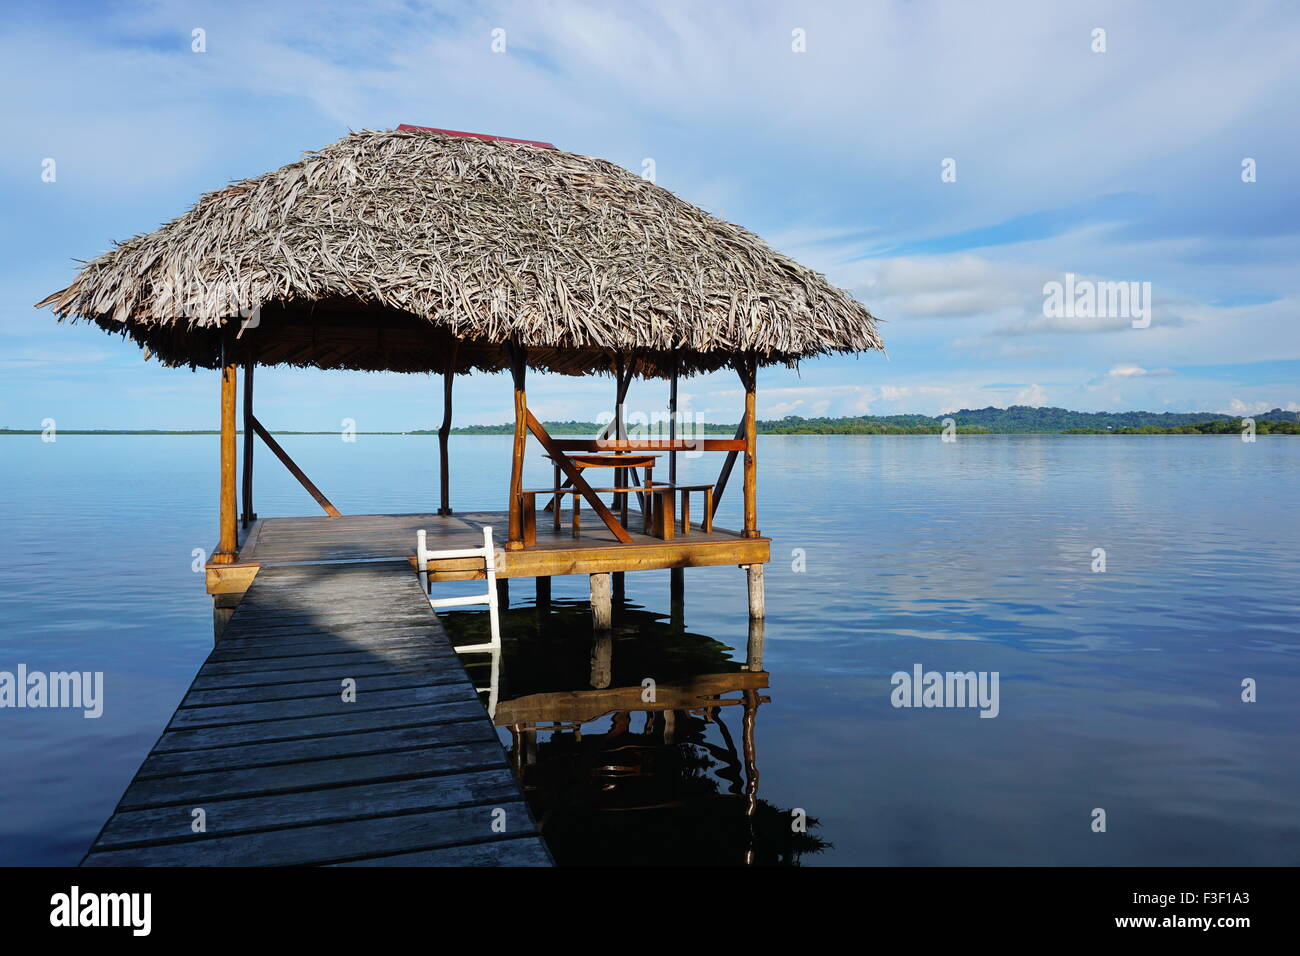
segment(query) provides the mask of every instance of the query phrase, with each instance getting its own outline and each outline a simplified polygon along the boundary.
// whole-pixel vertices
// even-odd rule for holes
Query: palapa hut
[[[252,413],[252,377],[256,365],[444,374],[445,397],[440,515],[416,517],[449,540],[477,518],[453,515],[447,498],[446,442],[453,375],[478,370],[512,372],[516,418],[508,513],[509,577],[738,563],[762,567],[769,550],[756,525],[755,378],[759,366],[882,347],[872,315],[852,297],[736,225],[717,219],[659,186],[603,160],[567,153],[545,144],[403,126],[395,130],[357,132],[278,170],[205,194],[191,210],[149,234],[130,239],[85,265],[71,284],[38,304],[131,338],[164,365],[221,370],[221,534],[209,566],[209,591],[234,591],[275,554],[252,511],[252,435],[257,432],[333,516],[339,514],[276,444]],[[617,421],[596,441],[553,440],[526,409],[525,371],[528,367],[571,375],[614,374],[619,405],[634,375],[670,380],[731,365],[745,388],[744,421],[734,440],[704,440],[704,450],[728,453],[716,484],[675,489],[675,460],[666,484],[638,472],[654,450],[674,456],[684,443],[628,440]],[[744,452],[744,527],[737,533],[712,528],[712,515],[739,452]],[[532,432],[556,466],[555,489],[522,487],[527,433]],[[236,515],[236,371],[244,366],[243,522]],[[599,490],[583,477],[618,455],[612,487]],[[540,493],[553,520],[539,538],[534,502]],[[638,500],[645,519],[639,532],[627,524],[628,497]],[[604,525],[579,531],[580,502],[589,505]],[[687,514],[692,490],[707,502],[695,526]],[[612,511],[599,494],[614,495]]]

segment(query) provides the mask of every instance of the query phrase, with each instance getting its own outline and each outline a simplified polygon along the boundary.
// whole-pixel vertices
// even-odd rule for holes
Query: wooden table
[[[614,485],[623,490],[615,492],[614,507],[619,509],[621,522],[626,529],[628,518],[627,469],[645,468],[644,485],[651,485],[653,478],[653,468],[658,454],[622,453],[576,453],[565,457],[581,472],[589,468],[607,467],[616,469]],[[560,466],[557,462],[554,466],[554,497],[552,502],[554,527],[560,528],[560,505],[562,490]],[[547,458],[555,459],[548,454]]]

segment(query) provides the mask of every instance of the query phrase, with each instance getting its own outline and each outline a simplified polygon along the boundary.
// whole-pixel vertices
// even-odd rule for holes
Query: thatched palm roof
[[[665,374],[675,354],[685,373],[722,367],[739,353],[754,353],[762,364],[791,363],[811,355],[882,348],[873,316],[855,299],[738,226],[719,220],[655,184],[603,160],[530,145],[408,130],[357,132],[288,166],[205,195],[190,211],[150,233],[131,239],[85,265],[70,286],[38,304],[133,338],[167,364],[218,367],[223,324],[240,309],[262,308],[260,325],[241,334],[235,350],[253,349],[260,364],[403,371],[442,371],[456,340],[458,370],[505,368],[504,344],[513,340],[528,346],[529,365],[573,374],[609,370],[613,354],[630,356],[639,375]]]

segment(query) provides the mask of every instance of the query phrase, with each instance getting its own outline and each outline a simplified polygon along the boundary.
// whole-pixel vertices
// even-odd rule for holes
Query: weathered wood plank
[[[490,725],[477,719],[435,725],[423,724],[411,727],[388,728],[322,737],[262,743],[249,743],[195,750],[150,753],[137,774],[137,779],[213,770],[245,769],[258,766],[343,756],[354,756],[457,743],[495,742],[498,738]]]
[[[441,631],[430,630],[425,622],[390,622],[344,627],[321,626],[261,627],[243,626],[232,634],[223,634],[220,646],[226,651],[257,644],[288,645],[297,643],[322,644],[330,642],[363,644],[377,640],[387,644],[400,638],[424,637],[437,643],[444,636]]]
[[[198,690],[193,689],[183,698],[182,706],[190,707],[246,703],[257,703],[313,697],[338,698],[344,677],[286,684],[258,685],[248,687]],[[432,668],[395,674],[385,674],[366,677],[354,677],[359,701],[363,692],[403,689],[425,686],[463,683],[464,672],[445,667],[439,671]]]
[[[343,702],[341,695],[329,698],[311,698],[261,703],[178,708],[168,726],[170,730],[301,717],[319,716],[461,700],[478,700],[474,688],[467,682],[457,685],[435,685],[389,691],[366,691],[360,687],[355,702]]]
[[[291,645],[283,648],[275,645],[259,645],[255,643],[227,649],[218,644],[208,659],[218,662],[227,662],[274,658],[286,660],[305,657],[327,658],[331,655],[361,651],[373,654],[373,649],[367,650],[364,645],[360,646],[344,642],[316,647]],[[398,638],[384,645],[385,648],[428,648],[431,644],[430,638],[422,635]]]
[[[376,857],[329,865],[334,866],[390,866],[423,867],[448,866],[457,867],[498,866],[552,866],[552,860],[543,843],[539,840],[528,837]]]
[[[203,667],[203,676],[226,676],[238,674],[260,674],[285,670],[328,670],[331,674],[339,667],[349,667],[358,663],[377,663],[381,658],[368,650],[350,650],[350,652],[323,654],[300,654],[290,657],[258,657],[236,658],[231,661],[215,661],[210,657]],[[407,648],[386,648],[383,652],[383,661],[423,661],[432,657],[427,646],[418,644]]]
[[[517,798],[518,788],[511,770],[498,768],[437,777],[408,779],[349,786],[202,802],[207,837],[232,835],[282,827],[355,820],[417,810],[434,810],[499,804]],[[188,804],[117,812],[101,835],[97,845],[101,849],[162,842],[175,843],[198,842],[205,834],[192,833],[192,805]]]
[[[332,678],[353,677],[390,676],[425,673],[431,675],[455,672],[452,667],[457,662],[449,654],[428,658],[422,655],[395,661],[384,657],[367,661],[360,661],[350,666],[317,668],[293,668],[278,670],[266,670],[243,673],[209,675],[201,671],[191,686],[192,691],[227,689],[320,681]]]
[[[403,814],[356,821],[304,826],[230,836],[213,836],[192,842],[120,850],[92,851],[82,863],[87,866],[241,866],[255,861],[263,865],[302,865],[332,863],[381,855],[456,846],[536,832],[527,807],[521,802],[504,802],[498,805]],[[498,809],[504,811],[504,834],[493,831]]]
[[[161,778],[136,778],[128,787],[119,804],[120,810],[179,804],[201,805],[204,801],[346,785],[505,767],[506,760],[499,744],[481,742],[368,755],[335,757],[319,760],[270,765],[245,769],[206,771]]]
[[[377,564],[261,568],[211,654],[89,852],[82,865],[279,865],[351,863],[409,865],[416,859],[448,865],[545,865],[551,862],[473,685],[406,561]],[[193,833],[193,810],[202,807],[208,829]],[[343,700],[344,679],[355,679],[356,700]],[[504,810],[505,831],[495,826]]]
[[[417,707],[402,707],[376,711],[347,713],[330,716],[268,721],[201,728],[193,730],[164,732],[155,747],[155,752],[172,752],[240,744],[291,740],[378,729],[403,727],[482,718],[483,709],[476,699]]]

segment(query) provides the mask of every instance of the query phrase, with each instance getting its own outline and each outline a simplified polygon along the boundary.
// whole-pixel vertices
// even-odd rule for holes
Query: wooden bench
[[[651,529],[648,533],[665,540],[673,540],[676,522],[674,512],[674,494],[680,491],[680,516],[681,532],[683,536],[689,535],[691,526],[690,513],[690,493],[699,491],[703,500],[703,514],[700,529],[706,533],[712,532],[713,494],[714,488],[713,484],[685,485],[655,484],[649,483],[642,489],[650,502],[649,524]]]

